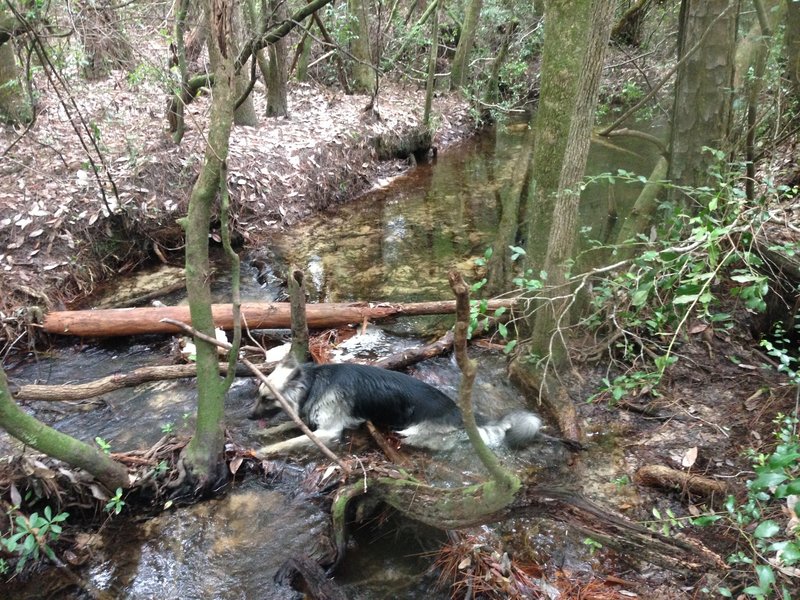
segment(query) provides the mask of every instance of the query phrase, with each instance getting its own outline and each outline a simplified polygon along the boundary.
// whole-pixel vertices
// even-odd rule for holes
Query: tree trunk
[[[425,100],[423,118],[423,126],[426,130],[430,129],[430,121],[435,84],[436,66],[438,54],[438,41],[439,15],[442,11],[442,6],[445,0],[439,0],[439,4],[433,16],[431,28],[430,50],[429,55]]]
[[[175,54],[174,59],[178,63],[172,66],[177,69],[179,80],[178,88],[168,111],[168,118],[173,136],[173,141],[177,144],[181,143],[185,130],[185,122],[184,118],[185,108],[184,98],[188,93],[188,65],[186,55],[186,46],[184,37],[186,26],[186,21],[191,0],[180,0],[175,17]]]
[[[617,236],[616,244],[620,247],[618,257],[624,259],[632,257],[638,253],[637,246],[633,245],[638,235],[646,234],[651,225],[652,217],[659,205],[659,195],[668,171],[668,162],[666,158],[661,156],[654,167],[644,187],[637,198],[632,209],[624,220]]]
[[[23,87],[14,52],[13,38],[9,37],[5,43],[0,44],[0,120],[13,124],[23,124],[30,123],[33,118],[33,109],[30,100]],[[4,27],[0,23],[0,31]]]
[[[468,75],[467,62],[473,46],[482,7],[483,0],[469,0],[462,30],[451,66],[450,90],[461,88],[465,83],[465,79]]]
[[[286,39],[283,37],[269,45],[269,80],[267,86],[267,117],[285,117],[288,113],[287,84],[286,45]],[[270,6],[275,16],[276,21],[280,22],[285,19],[287,14],[285,1],[280,0],[270,0]]]
[[[234,6],[232,0],[209,0],[209,45],[217,56],[210,122],[204,164],[190,196],[188,216],[182,221],[186,232],[186,284],[192,324],[197,331],[214,338],[214,327],[211,305],[208,241],[212,206],[218,192],[223,164],[227,157],[230,132],[232,127],[235,84],[233,62],[236,55],[233,40]],[[196,346],[198,402],[196,426],[194,436],[185,449],[183,459],[196,493],[210,492],[227,474],[224,461],[223,406],[225,387],[219,373],[217,347],[197,337],[194,341]]]
[[[258,118],[256,113],[252,94],[248,94],[247,98],[234,110],[234,125],[254,127],[258,125]],[[234,10],[233,38],[231,43],[235,44],[236,54],[251,36],[251,31],[245,24],[241,3],[237,3]],[[250,70],[245,64],[235,79],[235,99],[241,98],[244,93],[248,91],[250,84]],[[256,60],[256,56],[251,56],[250,60]]]
[[[563,337],[557,330],[565,318],[569,300],[555,300],[568,292],[566,278],[577,235],[577,220],[580,195],[580,182],[584,175],[604,58],[609,39],[611,22],[614,6],[613,0],[593,0],[586,12],[580,14],[589,24],[588,40],[575,50],[576,57],[581,66],[578,85],[575,89],[575,96],[562,107],[570,116],[569,132],[563,156],[559,162],[561,170],[543,270],[548,273],[548,286],[544,294],[550,299],[536,318],[531,345],[533,353],[543,356],[550,355],[553,366],[559,367],[566,357],[566,348]]]
[[[355,61],[353,65],[353,90],[358,93],[371,93],[375,86],[375,77],[370,50],[369,27],[367,16],[367,0],[348,0],[348,10],[352,24],[354,37],[351,41],[351,52]]]
[[[588,15],[592,0],[552,0],[547,3],[545,16],[544,45],[542,54],[540,96],[538,106],[533,118],[533,150],[531,158],[532,180],[528,191],[526,213],[529,217],[526,239],[526,266],[538,273],[543,267],[549,232],[551,227],[563,158],[565,154],[575,96],[581,69],[582,51],[589,29],[588,19],[576,17]]]
[[[114,69],[129,69],[134,66],[133,49],[123,29],[121,14],[106,0],[98,2],[89,2],[78,4],[78,13],[74,15],[74,24],[84,50],[83,72],[86,79],[93,80],[105,77]]]
[[[786,62],[786,73],[789,80],[792,85],[795,97],[795,102],[800,101],[800,3],[793,0],[786,0],[787,8],[787,15],[784,39]]]
[[[705,35],[699,50],[687,58],[678,69],[675,87],[672,128],[670,146],[670,165],[669,178],[673,183],[681,186],[698,187],[713,183],[710,173],[717,160],[703,147],[727,151],[731,116],[737,13],[735,7],[739,0],[683,0],[681,4],[678,55],[679,59]]]
[[[52,457],[87,471],[110,490],[129,488],[130,484],[127,469],[122,465],[114,461],[100,450],[49,427],[21,409],[12,399],[4,372],[0,368],[0,426],[12,436],[39,451]]]

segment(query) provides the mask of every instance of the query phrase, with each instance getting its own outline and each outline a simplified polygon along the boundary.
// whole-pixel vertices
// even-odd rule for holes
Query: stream
[[[278,237],[270,248],[248,249],[242,256],[242,301],[272,301],[282,297],[281,275],[289,265],[298,265],[306,271],[310,301],[414,301],[451,299],[446,273],[456,265],[467,278],[475,276],[472,260],[482,255],[497,233],[500,220],[499,199],[522,173],[515,159],[523,152],[524,126],[494,130],[440,155],[437,163],[423,165],[350,203],[312,218]],[[301,485],[319,457],[313,455],[287,461],[267,480],[248,477],[224,497],[188,507],[172,508],[147,521],[120,516],[110,520],[94,540],[91,560],[75,569],[91,588],[118,598],[295,598],[297,593],[272,582],[282,562],[300,553],[324,553],[329,519],[323,503]],[[196,392],[194,379],[150,383],[109,393],[92,402],[74,403],[31,402],[30,407],[39,418],[91,444],[99,437],[115,451],[149,447],[169,431],[187,436],[192,430]],[[335,579],[352,599],[449,598],[448,590],[435,590],[436,573],[429,569],[445,536],[431,529],[390,518],[384,523],[359,528]],[[14,384],[83,382],[144,366],[173,364],[175,340],[149,337],[58,349],[9,368],[8,377]],[[479,532],[493,532],[531,561],[537,560],[579,571],[591,571],[591,558],[584,545],[555,524],[519,518]],[[371,360],[430,341],[431,334],[442,333],[450,323],[444,317],[416,317],[369,329],[340,345],[338,359]],[[507,380],[504,357],[495,351],[473,348],[480,365],[473,397],[478,410],[492,417],[526,406],[526,400]],[[623,214],[639,187],[601,184],[588,187],[580,202],[583,231],[598,239],[608,239],[615,225],[608,208]],[[236,379],[226,399],[226,425],[233,441],[243,447],[258,448],[262,424],[244,418],[258,387],[252,379]],[[566,451],[545,442],[516,453],[504,453],[500,459],[517,470],[538,469],[554,482],[573,483]],[[468,484],[482,478],[481,468],[466,447],[422,460],[428,480],[446,485]],[[650,148],[633,142],[623,148],[593,144],[587,172],[599,173],[620,168],[646,175],[655,158]],[[30,584],[0,584],[0,597],[26,598],[69,598],[69,586],[56,569],[45,569]],[[460,373],[448,356],[418,364],[408,372],[455,397]],[[620,468],[616,454],[606,448],[585,457],[595,481],[609,481]],[[221,265],[213,285],[217,301],[227,301],[230,279]],[[0,439],[3,455],[12,454],[20,445],[3,434]],[[181,292],[159,298],[166,304],[182,302]],[[592,486],[592,479],[582,479],[575,488]]]

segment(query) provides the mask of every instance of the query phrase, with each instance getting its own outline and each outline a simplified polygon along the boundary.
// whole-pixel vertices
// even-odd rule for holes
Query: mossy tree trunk
[[[548,89],[555,93],[553,98],[547,98],[549,113],[554,110],[559,114],[560,132],[566,132],[564,140],[553,141],[551,125],[536,115],[533,176],[538,188],[533,197],[543,203],[529,208],[546,218],[547,228],[541,227],[534,232],[546,240],[542,268],[548,275],[547,286],[544,291],[545,303],[536,315],[530,347],[532,353],[542,357],[549,356],[551,366],[558,368],[566,357],[566,345],[559,331],[568,303],[569,290],[566,286],[566,275],[577,235],[577,219],[581,180],[584,175],[604,58],[609,39],[614,0],[574,0],[563,2],[554,1],[547,4],[544,58],[542,66],[542,88],[540,103],[545,103],[545,81],[549,80]],[[540,151],[536,146],[555,141],[560,152],[549,157],[555,163],[557,174],[547,165],[547,185],[543,187],[539,172],[542,163],[536,161],[547,151]],[[547,28],[553,26],[574,35],[580,31],[573,45],[549,34]],[[574,77],[566,77],[566,70],[575,68]],[[555,7],[559,9],[556,15],[547,12]],[[559,78],[568,85],[560,89]],[[541,249],[537,249],[537,258],[541,259]],[[548,49],[548,43],[558,47]]]
[[[351,52],[355,60],[352,67],[353,79],[352,89],[358,93],[371,93],[375,86],[375,78],[370,49],[369,26],[367,15],[367,0],[348,0],[348,7],[353,35],[351,42]]]
[[[209,44],[214,46],[213,52],[217,55],[210,122],[204,164],[190,196],[188,215],[183,221],[186,234],[186,282],[192,325],[199,332],[214,338],[214,326],[211,309],[209,250],[209,230],[213,205],[220,185],[220,178],[228,152],[229,138],[233,120],[235,47],[232,43],[233,38],[234,6],[232,0],[209,0],[208,18]],[[223,453],[224,446],[223,423],[223,399],[228,385],[219,375],[217,347],[199,338],[195,338],[196,349],[198,401],[196,428],[192,439],[185,449],[183,460],[196,491],[201,493],[213,489],[226,475]]]
[[[451,67],[450,90],[457,89],[463,86],[468,73],[467,64],[469,56],[473,47],[482,6],[484,0],[469,0],[461,33]]]
[[[533,134],[532,177],[528,192],[525,211],[528,216],[528,227],[525,238],[526,265],[537,273],[543,269],[549,232],[551,227],[563,159],[565,154],[575,96],[579,79],[583,48],[590,24],[577,16],[588,14],[592,0],[552,0],[547,3],[545,18],[544,43],[542,54],[539,103],[532,123]]]
[[[29,446],[45,454],[88,472],[111,491],[120,488],[127,489],[130,485],[127,469],[121,464],[116,462],[98,449],[58,431],[42,423],[21,409],[14,401],[9,390],[4,370],[0,369],[0,426],[12,436]]]

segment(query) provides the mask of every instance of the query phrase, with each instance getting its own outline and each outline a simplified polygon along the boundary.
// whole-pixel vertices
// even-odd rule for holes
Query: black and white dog
[[[366,365],[352,364],[299,364],[291,355],[281,361],[267,378],[271,386],[282,394],[295,411],[323,443],[329,445],[338,440],[345,429],[355,428],[369,419],[378,427],[386,427],[399,433],[409,445],[436,450],[448,449],[457,442],[455,433],[463,428],[461,412],[453,400],[433,386],[404,374]],[[560,441],[568,445],[576,443],[540,434],[541,420],[534,413],[517,411],[495,421],[476,415],[481,436],[488,446],[497,447],[504,443],[514,449],[528,445],[538,438]],[[250,418],[260,418],[279,409],[279,405],[267,386],[263,382],[259,388],[259,398],[252,409]],[[272,455],[310,447],[313,443],[304,435],[264,447],[258,452],[263,455]]]

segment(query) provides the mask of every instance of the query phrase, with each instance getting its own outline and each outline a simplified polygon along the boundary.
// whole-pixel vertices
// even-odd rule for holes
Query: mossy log
[[[402,473],[396,477],[380,477],[354,483],[340,489],[332,506],[333,537],[337,550],[337,562],[344,556],[346,545],[347,508],[351,500],[367,494],[401,512],[404,516],[442,530],[451,530],[500,520],[507,515],[507,508],[513,504],[522,486],[519,479],[513,478],[510,486],[497,483],[493,480],[461,488],[445,488],[430,486]]]
[[[566,489],[520,485],[506,489],[492,482],[454,489],[429,486],[399,472],[390,477],[385,476],[363,480],[341,488],[332,506],[333,537],[337,550],[337,562],[343,558],[346,547],[347,508],[352,500],[368,494],[372,500],[380,500],[409,518],[445,531],[500,521],[513,517],[534,517],[556,520],[608,547],[626,555],[632,560],[642,560],[682,573],[702,571],[711,568],[726,569],[724,561],[715,553],[700,543],[678,535],[666,537],[592,502],[575,492]]]

